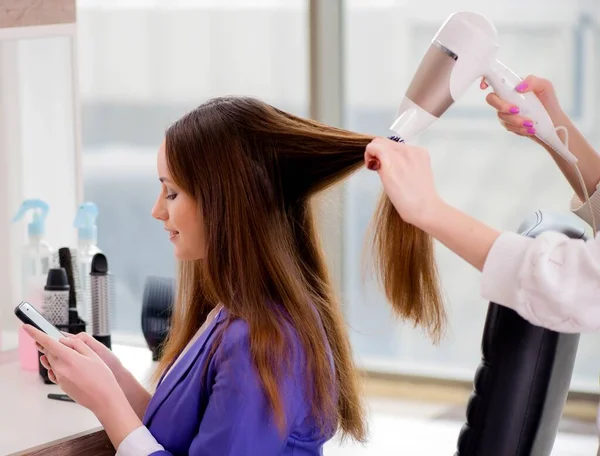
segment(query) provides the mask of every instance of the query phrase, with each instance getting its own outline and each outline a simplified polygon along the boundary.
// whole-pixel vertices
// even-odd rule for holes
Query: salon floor
[[[387,398],[370,396],[368,406],[370,414],[369,428],[370,426],[369,440],[366,444],[340,443],[337,439],[326,445],[325,456],[396,456],[401,455],[452,456],[456,450],[457,439],[465,418],[465,407],[460,405],[438,402],[409,400],[397,398]],[[585,419],[563,417],[551,456],[595,456],[598,448],[598,440],[595,423],[590,412],[595,409],[595,404],[587,404],[574,414],[586,415]]]

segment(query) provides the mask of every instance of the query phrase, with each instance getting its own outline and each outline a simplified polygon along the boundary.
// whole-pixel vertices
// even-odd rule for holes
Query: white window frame
[[[343,42],[343,0],[309,0],[309,82],[309,108],[311,118],[342,129],[344,123],[343,114],[344,109]],[[329,269],[339,297],[343,295],[343,280],[344,249],[343,220],[345,184],[341,183],[330,189],[318,197],[315,205],[318,229],[327,258]]]
[[[26,242],[24,222],[17,227],[10,222],[24,198],[34,196],[24,194],[23,188],[27,179],[33,179],[41,186],[55,188],[62,185],[75,190],[72,200],[60,205],[51,206],[53,220],[66,221],[65,233],[59,232],[59,228],[47,229],[47,239],[52,245],[55,238],[74,246],[76,240],[74,230],[68,230],[74,217],[77,206],[83,199],[82,153],[81,138],[81,121],[79,97],[79,76],[77,56],[77,22],[46,25],[0,28],[0,218],[4,221],[0,225],[0,251],[7,252],[0,265],[0,351],[16,348],[18,321],[12,313],[20,298],[20,247]],[[59,163],[55,169],[24,175],[21,158],[15,154],[6,151],[22,150],[21,145],[22,130],[19,91],[24,82],[19,72],[19,40],[54,38],[65,37],[69,41],[72,113],[73,123],[73,163]],[[71,166],[75,173],[59,174],[63,166]]]

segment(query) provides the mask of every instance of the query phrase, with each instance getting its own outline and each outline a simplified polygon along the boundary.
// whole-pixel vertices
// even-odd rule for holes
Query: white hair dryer
[[[406,142],[424,130],[442,115],[455,101],[459,99],[473,82],[484,76],[487,82],[500,97],[519,107],[521,115],[532,119],[536,130],[536,136],[570,163],[575,164],[577,159],[568,149],[558,136],[555,128],[547,112],[539,100],[532,92],[518,93],[514,88],[523,80],[495,58],[499,47],[497,43],[498,34],[493,24],[480,14],[469,12],[459,12],[451,15],[437,32],[412,81],[398,111],[398,117],[390,129]]]

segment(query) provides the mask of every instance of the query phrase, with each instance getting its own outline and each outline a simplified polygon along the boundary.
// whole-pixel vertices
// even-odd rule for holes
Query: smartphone
[[[42,331],[57,341],[65,337],[62,332],[47,320],[34,306],[27,302],[23,301],[15,309],[15,314],[23,323],[31,325]]]

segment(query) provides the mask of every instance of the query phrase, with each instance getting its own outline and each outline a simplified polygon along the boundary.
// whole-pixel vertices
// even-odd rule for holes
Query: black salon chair
[[[152,357],[153,361],[158,361],[161,359],[165,341],[169,332],[173,310],[173,306],[175,295],[175,280],[172,278],[155,276],[151,276],[146,278],[142,304],[141,319],[142,332],[149,348],[152,352]]]
[[[456,456],[549,456],[552,449],[567,396],[573,371],[580,334],[564,334],[532,325],[512,310],[490,302],[482,339],[482,361],[476,371],[474,382],[474,390],[467,405],[466,422],[459,435]],[[522,235],[534,237],[545,231],[559,231],[572,238],[586,239],[584,224],[573,216],[538,211],[523,222],[518,231]]]

